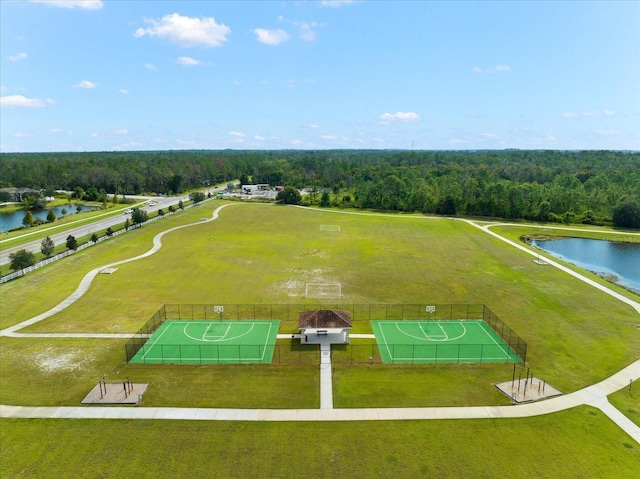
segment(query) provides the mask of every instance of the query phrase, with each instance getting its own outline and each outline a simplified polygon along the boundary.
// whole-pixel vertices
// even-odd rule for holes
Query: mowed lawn
[[[303,296],[306,282],[342,283],[342,303],[485,304],[529,344],[528,365],[533,373],[565,393],[599,381],[636,359],[640,346],[640,318],[627,306],[553,268],[537,266],[530,257],[462,221],[417,216],[348,214],[335,210],[306,210],[290,207],[233,203],[222,211],[218,220],[173,232],[163,237],[163,248],[152,257],[122,265],[111,275],[99,275],[88,293],[72,306],[22,332],[135,332],[165,303],[231,304],[318,303]],[[583,407],[570,411],[528,419],[461,421],[390,421],[354,423],[257,423],[227,422],[2,420],[0,426],[2,477],[105,477],[135,474],[150,477],[237,477],[294,477],[303,471],[306,476],[395,477],[632,477],[640,468],[640,447],[596,409]],[[50,339],[0,338],[0,403],[24,405],[76,405],[103,375],[150,383],[144,406],[272,408],[319,408],[319,374],[317,366],[237,366],[129,365],[124,362],[124,339]],[[508,404],[492,383],[511,379],[512,365],[428,366],[341,365],[334,367],[333,393],[335,407],[392,407]],[[221,202],[211,202],[139,229],[1,287],[0,325],[8,327],[50,308],[72,293],[85,273],[98,266],[146,252],[154,235],[172,226],[208,218]],[[637,409],[628,395],[613,396],[636,421]],[[341,232],[319,231],[322,224],[340,225]],[[281,332],[295,332],[295,322],[281,323]],[[356,332],[371,332],[368,323],[358,323]]]
[[[23,478],[56,479],[60,477],[87,478],[126,477],[163,478],[341,478],[368,479],[374,477],[389,478],[490,479],[501,477],[529,479],[584,478],[615,479],[636,477],[640,467],[639,446],[598,410],[585,406],[551,415],[532,418],[492,420],[322,422],[279,423],[226,421],[219,422],[146,420],[130,421],[108,420],[3,420],[0,430],[2,478]]]
[[[271,205],[233,204],[222,211],[218,220],[172,232],[164,237],[162,250],[149,258],[119,266],[113,275],[99,275],[88,293],[80,301],[55,316],[24,330],[30,332],[136,332],[163,303],[232,304],[318,302],[303,298],[306,282],[341,283],[344,303],[485,304],[529,344],[527,360],[534,373],[566,393],[607,377],[636,358],[640,345],[640,320],[631,308],[556,269],[536,265],[529,256],[463,222],[417,216],[344,214],[333,210],[311,210]],[[11,303],[21,296],[36,300],[41,289],[47,299],[52,296],[61,273],[52,277],[46,272],[5,286],[4,297]],[[124,236],[113,246],[122,256],[127,248],[140,252],[151,246],[151,236],[172,224],[161,221]],[[211,202],[186,212],[183,221],[210,217],[218,202]],[[322,224],[340,225],[341,232],[319,231]],[[284,333],[294,332],[295,323],[281,324]],[[73,259],[67,264],[75,278],[79,277]],[[108,258],[111,244],[100,245]],[[359,332],[370,332],[370,328],[358,325]],[[15,315],[10,322],[27,318]],[[34,308],[24,308],[31,313],[41,312]],[[137,244],[124,249],[121,243]],[[37,288],[29,285],[37,280]]]

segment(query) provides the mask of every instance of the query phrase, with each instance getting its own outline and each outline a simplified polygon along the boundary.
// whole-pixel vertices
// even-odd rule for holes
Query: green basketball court
[[[167,320],[156,330],[129,363],[148,364],[174,363],[183,364],[245,364],[252,363],[267,364],[271,363],[275,346],[279,321],[243,321]]]
[[[516,354],[484,320],[413,321],[372,321],[371,322],[383,363],[402,364],[461,363],[490,363],[523,362]]]

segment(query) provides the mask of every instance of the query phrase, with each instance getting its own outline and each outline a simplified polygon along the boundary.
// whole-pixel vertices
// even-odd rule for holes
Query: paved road
[[[532,403],[507,406],[415,408],[369,408],[333,409],[332,402],[330,366],[325,356],[326,348],[321,353],[321,377],[323,394],[320,409],[239,409],[193,408],[69,407],[55,407],[0,405],[0,417],[13,418],[69,418],[213,420],[278,421],[336,421],[391,420],[512,418],[550,414],[582,405],[589,405],[599,409],[636,441],[640,444],[640,427],[630,420],[608,402],[607,395],[629,386],[630,382],[640,379],[640,359],[603,381],[570,394]],[[85,276],[74,293],[54,308],[26,321],[0,331],[0,336],[24,337],[32,335],[17,333],[21,329],[44,319],[69,306],[85,293],[100,270],[149,256],[158,251],[162,245],[161,238],[169,232],[188,227],[199,222],[172,228],[156,235],[153,240],[153,248],[141,255],[94,269]],[[615,292],[555,262],[550,264],[609,294]],[[537,254],[489,230],[488,226],[482,227],[469,220],[465,220],[473,226],[530,254]],[[640,314],[640,304],[616,293],[611,295],[630,305]],[[205,221],[215,221],[222,209],[231,205],[225,204],[215,210],[211,218]],[[66,336],[57,333],[56,337]]]
[[[129,215],[122,213],[114,215],[109,210],[102,215],[96,216],[91,224],[87,224],[85,219],[76,220],[84,225],[72,226],[75,222],[49,226],[28,231],[16,238],[12,238],[11,241],[23,238],[26,242],[14,247],[5,248],[2,246],[11,240],[5,239],[0,241],[0,266],[9,263],[9,255],[17,250],[24,249],[36,253],[40,252],[41,240],[48,235],[56,245],[64,244],[69,235],[79,238],[123,223]],[[162,209],[166,210],[172,205],[177,208],[179,201],[188,201],[188,196],[173,197],[128,196],[138,201],[130,207],[138,207],[150,213]],[[222,186],[212,187],[204,189],[206,195],[209,191],[213,194],[225,188]],[[155,206],[148,206],[149,201],[155,202]]]

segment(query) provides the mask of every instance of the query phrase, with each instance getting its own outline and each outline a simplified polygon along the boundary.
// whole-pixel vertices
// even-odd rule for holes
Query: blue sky
[[[212,149],[326,149],[330,148],[421,149],[609,149],[640,150],[640,1],[562,2],[258,1],[215,2],[195,1],[1,1],[0,6],[0,150],[4,152]]]

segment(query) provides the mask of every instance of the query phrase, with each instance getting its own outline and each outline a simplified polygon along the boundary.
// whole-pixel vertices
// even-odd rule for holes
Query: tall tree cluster
[[[105,194],[178,193],[206,184],[239,181],[333,192],[328,204],[382,210],[451,215],[456,214],[514,219],[600,224],[613,222],[615,208],[640,202],[640,153],[616,151],[534,151],[530,150],[474,151],[317,150],[252,151],[217,151],[120,152],[86,153],[0,154],[0,186],[12,186],[79,191],[98,199]],[[634,225],[635,209],[628,207],[616,216]],[[322,206],[328,206],[326,196]]]

